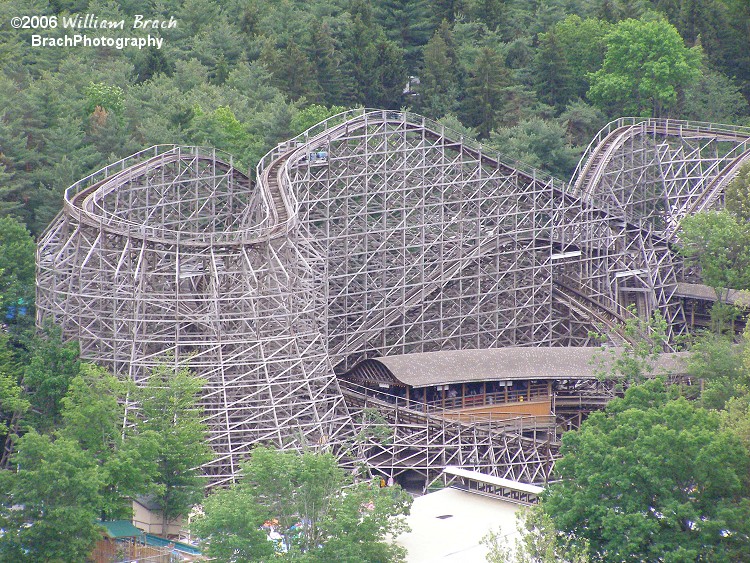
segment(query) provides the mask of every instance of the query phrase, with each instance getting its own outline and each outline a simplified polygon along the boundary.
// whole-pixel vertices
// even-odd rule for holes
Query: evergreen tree
[[[384,29],[388,38],[403,49],[405,62],[410,73],[416,73],[421,49],[428,41],[433,29],[431,7],[427,0],[376,0],[376,11],[378,18],[378,22]]]
[[[540,43],[534,59],[533,68],[535,89],[541,101],[560,109],[573,97],[572,74],[554,30],[540,36]]]
[[[382,37],[375,45],[375,59],[378,63],[373,67],[371,82],[365,97],[365,105],[378,108],[398,109],[402,106],[404,88],[408,79],[402,49],[392,42]]]
[[[432,4],[433,20],[436,28],[444,21],[452,24],[455,20],[457,15],[463,11],[464,0],[433,0]]]
[[[346,93],[351,91],[353,87],[349,83],[351,79],[342,72],[343,56],[337,48],[336,41],[328,23],[324,22],[314,26],[311,49],[311,59],[314,67],[315,77],[321,92],[317,100],[327,105],[333,105],[342,104],[346,97]]]
[[[481,137],[487,137],[500,120],[500,113],[503,109],[504,89],[510,82],[509,74],[500,55],[491,48],[485,47],[480,50],[476,60],[469,72],[466,89],[466,96],[463,102],[462,121],[466,122],[469,126],[476,127]]]
[[[506,0],[467,0],[467,10],[472,17],[485,23],[490,31],[494,31],[504,24],[505,20],[505,14],[507,10]]]
[[[343,42],[344,64],[345,73],[352,77],[353,90],[342,102],[350,106],[360,104],[371,107],[400,108],[403,92],[407,79],[407,74],[402,51],[396,44],[386,38],[382,28],[376,24],[370,5],[360,1],[354,3],[352,10],[353,20],[347,31]]]
[[[351,90],[343,93],[341,101],[343,105],[352,106],[364,104],[368,96],[366,92],[372,89],[369,85],[373,82],[372,72],[376,65],[376,51],[374,45],[379,33],[369,4],[359,0],[354,2],[351,9],[352,17],[352,22],[347,28],[342,42],[343,64],[344,73],[352,78],[350,84]]]
[[[444,116],[454,111],[457,103],[458,89],[455,62],[450,56],[448,46],[440,33],[436,32],[424,49],[424,67],[420,75],[420,82],[418,90],[419,97],[417,105],[420,112],[430,117],[437,118]]]
[[[287,92],[291,100],[297,100],[303,97],[310,99],[317,99],[320,94],[320,87],[315,78],[315,68],[301,48],[293,40],[288,43],[274,71],[274,75],[279,82],[281,88]]]
[[[139,83],[150,79],[157,74],[162,74],[171,75],[174,70],[173,64],[169,60],[163,51],[154,47],[150,47],[140,52],[134,63],[135,82]]]

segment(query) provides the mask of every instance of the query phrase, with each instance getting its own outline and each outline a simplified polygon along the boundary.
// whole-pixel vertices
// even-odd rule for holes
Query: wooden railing
[[[501,391],[480,393],[451,397],[446,394],[445,398],[441,397],[437,399],[429,400],[426,403],[431,406],[436,406],[446,410],[460,409],[473,407],[488,406],[511,403],[517,403],[539,399],[547,399],[550,395],[550,390],[548,384],[531,384],[525,389],[512,389],[507,386]]]

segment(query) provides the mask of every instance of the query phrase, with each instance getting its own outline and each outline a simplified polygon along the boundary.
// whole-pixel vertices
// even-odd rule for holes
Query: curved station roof
[[[458,350],[418,353],[371,358],[362,362],[342,377],[362,383],[386,383],[407,385],[415,388],[439,385],[489,381],[547,379],[593,379],[610,370],[615,358],[623,352],[624,348],[540,347],[510,347],[504,348],[473,350]],[[685,373],[687,353],[678,353],[661,354],[654,365],[654,373],[661,374],[681,375]]]

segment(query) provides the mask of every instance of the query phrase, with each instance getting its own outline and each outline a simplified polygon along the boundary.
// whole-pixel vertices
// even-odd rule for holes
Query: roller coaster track
[[[611,334],[615,334],[622,341],[618,345],[625,341],[635,345],[635,339],[627,334],[624,329],[626,322],[626,317],[621,315],[588,296],[580,289],[575,289],[570,282],[565,283],[557,279],[553,281],[553,293],[561,303],[565,304],[570,309],[576,311],[583,316],[592,320],[599,326],[606,327]],[[631,313],[627,318],[636,318]]]
[[[744,148],[741,153],[721,169],[719,173],[702,192],[698,200],[673,214],[680,218],[705,209],[736,174],[743,163],[750,159],[750,129],[743,127],[723,126],[707,123],[671,120],[622,118],[612,123],[599,134],[589,145],[573,175],[573,185],[572,192],[588,199],[592,197],[614,153],[628,141],[638,135],[655,135],[711,139],[719,141],[732,141]]]
[[[485,473],[522,482],[545,484],[549,479],[559,448],[554,426],[547,421],[539,428],[549,436],[544,440],[528,437],[507,427],[513,421],[497,421],[495,426],[479,423],[468,423],[451,420],[436,413],[424,412],[367,395],[352,384],[341,381],[341,390],[355,419],[363,417],[368,409],[375,409],[383,418],[392,434],[391,438],[367,442],[369,466],[385,474],[397,474],[410,470],[423,474],[428,482],[439,474],[445,466],[452,465],[475,468]],[[529,420],[521,424],[534,428],[533,417],[523,417]]]
[[[303,148],[289,151],[275,160],[270,172],[265,177],[271,178],[269,186],[279,217],[288,217],[290,211],[280,187],[284,182],[282,174],[285,161],[311,150],[323,139],[333,139],[378,121],[420,132],[430,139],[443,141],[446,147],[463,151],[485,165],[517,176],[521,182],[532,183],[541,181],[549,184],[553,192],[559,196],[578,199],[594,214],[622,225],[623,218],[588,203],[613,154],[625,143],[636,135],[650,134],[684,136],[739,142],[746,146],[750,138],[750,130],[744,128],[670,120],[652,120],[621,119],[612,124],[604,136],[600,135],[589,147],[574,175],[575,181],[571,189],[555,181],[550,176],[527,167],[484,151],[481,146],[464,140],[449,142],[444,128],[422,117],[410,123],[405,113],[375,110],[357,115],[357,119],[340,118],[343,122],[312,137],[294,139],[294,144],[302,144]],[[488,237],[468,252],[464,250],[461,257],[445,270],[441,278],[430,283],[430,287],[416,288],[404,297],[401,309],[391,309],[382,320],[385,327],[398,321],[408,310],[418,308],[428,298],[449,284],[454,277],[477,261],[488,249],[514,242],[512,237],[500,233]],[[574,289],[573,284],[564,285],[557,281],[552,293],[569,307],[589,316],[624,340],[630,340],[623,332],[625,318],[588,296],[582,289]],[[703,210],[713,201],[750,157],[750,148],[746,148],[715,176],[698,199],[688,209],[677,212],[680,217]],[[668,237],[627,221],[624,226],[628,232],[651,237],[655,244],[666,246]],[[367,336],[363,334],[346,344],[358,348],[364,345]]]
[[[738,174],[743,165],[750,162],[750,148],[748,148],[721,171],[709,184],[699,199],[694,202],[687,210],[677,214],[681,218],[701,212],[708,210],[728,185]]]
[[[145,237],[154,242],[172,244],[179,239],[180,243],[188,246],[205,244],[202,235],[195,240],[182,231],[179,235],[174,229],[152,227],[117,216],[107,212],[102,205],[102,201],[110,194],[121,188],[122,185],[134,180],[150,171],[177,162],[187,163],[199,161],[204,161],[210,164],[214,172],[225,173],[231,172],[240,176],[249,188],[251,180],[233,168],[230,155],[226,155],[227,162],[216,157],[223,154],[215,149],[194,148],[195,152],[185,152],[183,147],[175,145],[157,145],[128,157],[106,167],[81,180],[66,190],[64,200],[65,211],[79,220],[95,226],[105,222],[110,232],[123,236]],[[251,228],[247,232],[254,232],[257,228]]]
[[[283,229],[274,228],[273,233],[289,230],[286,225],[297,212],[293,208],[293,199],[287,183],[286,168],[288,164],[306,155],[322,141],[335,139],[376,122],[380,122],[420,132],[428,138],[445,142],[445,147],[464,151],[485,165],[502,171],[506,174],[515,174],[523,182],[530,184],[541,181],[549,184],[553,192],[562,197],[572,197],[570,191],[547,174],[526,167],[515,161],[510,165],[484,151],[481,146],[463,141],[447,141],[444,129],[438,130],[439,124],[421,118],[421,123],[410,123],[406,121],[406,114],[399,112],[377,110],[357,115],[357,119],[344,121],[313,136],[300,136],[280,146],[270,159],[271,164],[264,169],[260,163],[258,177],[263,179],[269,198],[273,201],[274,217],[279,226],[284,225]],[[522,241],[503,233],[498,233],[486,237],[476,246],[468,250],[458,248],[453,251],[459,257],[445,256],[455,259],[438,280],[431,280],[429,286],[414,289],[405,296],[400,307],[389,310],[381,321],[386,327],[402,318],[408,311],[420,307],[426,299],[451,284],[455,277],[482,257],[487,250],[503,245],[517,243]],[[566,285],[556,280],[552,293],[567,306],[593,319],[600,325],[608,328],[622,340],[633,341],[622,331],[625,321],[623,317],[587,295],[582,289],[574,289],[573,284]],[[622,140],[632,133],[634,125],[619,128],[612,132],[602,144],[606,150],[596,152],[592,159],[600,165],[606,162],[605,156],[610,154]],[[350,354],[353,349],[361,349],[369,336],[363,333],[346,342]],[[612,221],[622,222],[621,218],[611,216],[606,210],[596,210],[598,214]],[[642,232],[642,227],[628,224],[628,230]],[[332,355],[339,355],[343,350],[331,350]],[[589,164],[584,171],[588,173],[593,168]],[[581,192],[574,189],[573,193]]]
[[[750,130],[676,122],[621,120],[604,129],[581,161],[572,187],[504,157],[421,116],[399,111],[355,110],[332,117],[271,151],[257,164],[255,185],[233,168],[232,159],[201,147],[160,146],[132,155],[81,180],[66,190],[64,208],[39,241],[38,318],[61,321],[65,336],[81,341],[82,357],[110,366],[120,376],[143,382],[165,352],[174,354],[175,365],[190,367],[207,381],[203,398],[217,459],[207,469],[216,484],[230,480],[252,444],[269,440],[286,449],[324,443],[340,454],[357,428],[349,415],[371,399],[341,394],[332,368],[337,356],[418,349],[460,349],[509,345],[562,345],[584,341],[588,321],[608,327],[616,339],[628,340],[621,326],[627,320],[618,305],[622,288],[646,310],[672,307],[675,283],[667,230],[625,217],[622,184],[643,179],[651,191],[637,201],[647,216],[656,216],[664,199],[685,214],[708,207],[748,157]],[[449,463],[487,467],[498,464],[498,474],[537,483],[544,479],[554,452],[545,444],[411,413],[389,411],[387,404],[370,403],[404,424],[399,456],[404,468],[412,455],[427,455],[412,467],[430,468]],[[619,189],[611,205],[602,205],[597,186]],[[706,138],[706,143],[672,143],[668,135]],[[721,154],[702,154],[713,138],[721,140]],[[312,163],[312,150],[325,151],[327,163]],[[626,163],[629,150],[641,160]],[[497,444],[514,443],[503,453]]]
[[[358,120],[347,120],[314,136],[305,138],[300,136],[281,146],[271,157],[271,164],[264,169],[262,161],[258,167],[258,177],[263,179],[269,199],[273,199],[276,219],[281,225],[297,212],[291,209],[291,190],[281,188],[286,184],[284,176],[286,164],[300,158],[314,149],[324,139],[335,139],[371,124],[373,119],[409,130],[419,131],[432,140],[444,140],[446,148],[464,151],[485,165],[495,168],[506,174],[515,174],[524,182],[530,184],[538,181],[549,183],[554,191],[561,196],[565,194],[565,187],[558,187],[551,176],[509,159],[514,165],[508,164],[484,151],[480,145],[465,141],[447,141],[444,128],[438,131],[439,124],[422,118],[420,123],[405,122],[406,114],[399,112],[377,110],[356,116]],[[419,307],[425,299],[452,282],[455,276],[482,257],[485,251],[498,245],[511,244],[518,241],[507,234],[499,233],[487,237],[471,250],[455,249],[455,253],[463,255],[445,270],[442,278],[431,282],[431,287],[415,289],[406,296],[400,309],[392,309],[383,320],[385,327],[395,322],[409,310]],[[587,310],[596,310],[597,302],[576,292],[577,297],[584,300],[578,307]],[[367,336],[363,335],[347,343],[349,348],[363,346]],[[613,318],[603,306],[597,318]],[[566,301],[576,298],[570,290],[566,295]],[[296,147],[291,150],[287,149],[291,145]]]

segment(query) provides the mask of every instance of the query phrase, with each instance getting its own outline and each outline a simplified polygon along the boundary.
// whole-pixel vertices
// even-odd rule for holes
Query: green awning
[[[114,539],[136,537],[140,536],[143,532],[132,524],[132,522],[125,520],[119,520],[115,521],[103,521],[99,523],[106,528],[108,536]]]

